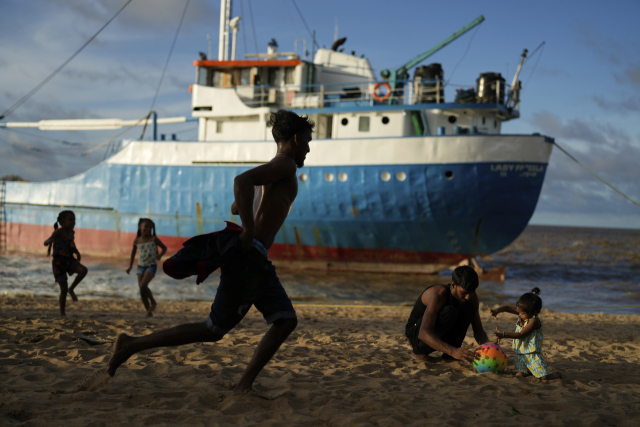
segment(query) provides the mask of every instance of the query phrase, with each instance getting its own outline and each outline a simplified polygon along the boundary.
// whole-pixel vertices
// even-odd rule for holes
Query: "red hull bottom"
[[[395,250],[389,249],[363,249],[324,247],[303,245],[274,244],[269,250],[269,258],[278,266],[286,268],[302,268],[340,270],[420,273],[434,273],[448,268],[471,256],[467,254],[439,253]],[[120,258],[129,256],[136,233],[76,228],[75,242],[81,254],[102,257],[113,257]],[[46,253],[46,247],[42,244],[53,233],[53,227],[49,226],[15,223],[7,223],[7,249],[11,251],[34,253]],[[189,237],[158,236],[167,247],[169,256],[178,251]]]

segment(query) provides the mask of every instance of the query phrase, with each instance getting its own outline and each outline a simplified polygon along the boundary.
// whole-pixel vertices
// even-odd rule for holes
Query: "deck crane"
[[[402,66],[396,70],[385,69],[381,71],[381,78],[389,84],[391,92],[388,103],[391,104],[398,81],[405,80],[405,74],[411,69],[438,51],[445,46],[458,38],[484,21],[484,16],[480,15],[468,24],[439,43],[430,49]]]

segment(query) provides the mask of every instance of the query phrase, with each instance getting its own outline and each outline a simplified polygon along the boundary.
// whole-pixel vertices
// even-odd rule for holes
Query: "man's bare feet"
[[[427,356],[423,354],[421,355],[416,354],[412,352],[411,354],[411,358],[414,360],[419,361],[427,361]]]
[[[233,393],[233,394],[250,393],[255,393],[255,392],[250,385],[248,388],[242,387],[241,386],[240,384],[239,384],[234,388]]]
[[[127,344],[131,339],[127,334],[121,333],[117,338],[114,347],[114,351],[111,357],[108,362],[108,367],[107,372],[110,376],[114,376],[117,369],[120,365],[128,360],[135,352],[131,350]]]
[[[151,309],[150,308],[148,312],[147,310],[147,317],[153,317],[153,314]]]
[[[71,297],[71,298],[73,302],[77,302],[78,300],[77,296],[76,295],[73,291],[74,290],[70,289],[69,290],[68,292]]]
[[[155,311],[157,307],[157,303],[153,302],[155,303],[151,303],[148,311],[150,312],[148,313],[151,313]]]

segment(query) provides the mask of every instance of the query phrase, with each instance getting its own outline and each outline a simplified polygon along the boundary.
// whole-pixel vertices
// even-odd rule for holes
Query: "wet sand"
[[[242,323],[219,343],[147,350],[136,355],[118,369],[115,378],[106,377],[106,365],[112,350],[111,342],[92,346],[77,336],[82,335],[101,341],[112,341],[122,330],[134,335],[145,334],[181,323],[205,320],[210,303],[161,301],[154,318],[146,318],[138,300],[86,300],[67,304],[68,318],[58,318],[57,298],[0,296],[0,425],[15,426],[63,425],[68,426],[146,425],[369,426],[439,425],[527,425],[632,426],[640,417],[640,315],[574,314],[543,311],[546,359],[551,369],[563,371],[563,379],[549,382],[494,374],[475,374],[469,365],[435,358],[428,362],[413,362],[402,332],[411,307],[369,307],[296,305],[300,325],[254,383],[257,394],[237,395],[231,392],[267,328],[259,313],[252,309]],[[497,327],[512,331],[516,316],[505,316],[496,321],[483,311],[481,317],[488,334]],[[502,344],[511,359],[510,339]],[[473,343],[470,329],[466,342]]]

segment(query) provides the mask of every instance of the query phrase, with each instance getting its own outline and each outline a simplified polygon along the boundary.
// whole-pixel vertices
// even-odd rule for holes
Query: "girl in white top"
[[[134,239],[129,268],[125,271],[129,274],[131,270],[136,253],[139,249],[137,276],[141,299],[147,312],[147,316],[151,316],[157,305],[152,293],[148,286],[155,275],[157,268],[157,263],[166,252],[167,248],[156,235],[154,222],[147,218],[140,218],[138,225],[137,237]],[[161,252],[158,253],[157,247],[161,247]]]

